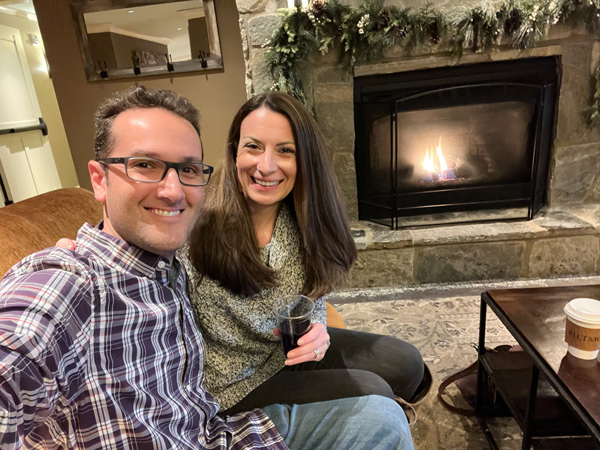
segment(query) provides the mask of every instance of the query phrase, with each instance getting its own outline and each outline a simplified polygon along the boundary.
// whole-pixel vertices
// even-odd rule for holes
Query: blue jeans
[[[347,398],[292,406],[277,404],[261,408],[269,417],[275,425],[291,450],[414,450],[410,429],[404,412],[396,402],[386,397],[370,395],[368,396]]]

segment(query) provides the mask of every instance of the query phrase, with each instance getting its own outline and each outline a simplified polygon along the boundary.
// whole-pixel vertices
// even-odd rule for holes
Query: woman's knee
[[[351,330],[331,329],[330,333],[332,340],[332,349],[335,341],[336,348],[346,367],[350,369],[361,369],[373,372],[379,375],[389,384],[396,395],[408,400],[412,398],[423,379],[424,365],[422,357],[419,351],[413,344],[391,336],[360,332]]]
[[[404,341],[401,341],[406,345],[402,352],[402,360],[406,363],[407,371],[411,371],[410,377],[419,381],[422,379],[424,370],[424,362],[422,356],[420,352],[414,345]]]
[[[343,382],[347,383],[349,387],[353,387],[354,389],[351,395],[345,395],[349,397],[358,397],[371,395],[375,395],[395,400],[395,394],[392,388],[386,380],[376,373],[370,371],[358,369],[348,369],[344,371],[343,370],[344,378],[340,377],[336,380],[338,383]]]
[[[407,400],[411,400],[416,393],[423,379],[424,373],[424,362],[421,354],[418,349],[409,343],[403,341],[403,348],[397,353],[396,358],[397,364],[402,367],[396,367],[395,376],[390,375],[390,383],[395,394]]]

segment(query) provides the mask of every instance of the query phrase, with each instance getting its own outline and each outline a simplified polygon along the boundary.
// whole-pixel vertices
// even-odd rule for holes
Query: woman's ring
[[[315,355],[314,359],[317,360],[318,360],[318,359],[320,355],[320,353],[318,349],[315,349],[314,351]]]
[[[330,344],[330,340],[328,340],[327,343],[327,348],[329,348]]]

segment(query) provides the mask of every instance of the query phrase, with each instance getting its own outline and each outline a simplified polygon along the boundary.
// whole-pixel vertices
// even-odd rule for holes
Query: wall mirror
[[[222,69],[222,57],[214,4],[214,0],[71,0],[71,8],[78,27],[82,56],[88,80],[94,81],[151,76],[163,74]]]

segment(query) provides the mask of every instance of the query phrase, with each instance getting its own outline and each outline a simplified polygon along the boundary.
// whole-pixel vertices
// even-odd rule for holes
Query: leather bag
[[[477,383],[478,359],[467,367],[452,375],[443,380],[438,389],[438,393],[437,397],[439,401],[444,407],[450,411],[461,415],[470,416],[475,414],[477,403]],[[483,380],[482,397],[484,401],[485,409],[481,412],[488,416],[508,416],[510,413],[502,397],[498,394],[494,385],[488,374],[484,370]],[[448,386],[454,383],[461,393],[470,408],[465,408],[453,405],[446,400]],[[487,351],[493,352],[500,352],[519,351],[521,347],[510,345],[500,345]],[[477,348],[476,344],[472,344],[473,348]]]

